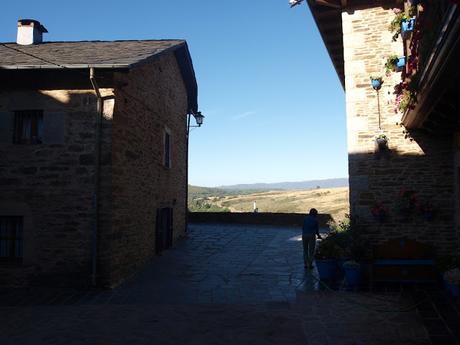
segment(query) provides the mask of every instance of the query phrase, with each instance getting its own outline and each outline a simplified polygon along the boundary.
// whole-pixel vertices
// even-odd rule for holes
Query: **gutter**
[[[42,69],[46,70],[63,69],[92,69],[96,68],[101,69],[128,69],[133,66],[129,64],[90,64],[92,65],[84,64],[60,65],[45,65],[0,65],[0,69],[11,70],[19,70]]]

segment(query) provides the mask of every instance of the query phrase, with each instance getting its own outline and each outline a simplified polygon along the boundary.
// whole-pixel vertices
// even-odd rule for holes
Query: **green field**
[[[249,191],[224,190],[216,188],[189,186],[189,209],[193,212],[201,211],[218,212],[253,212],[253,203],[256,202],[259,212],[300,213],[307,213],[311,207],[317,208],[320,213],[327,213],[331,215],[334,220],[342,220],[345,214],[349,213],[349,208],[348,187],[302,190]]]

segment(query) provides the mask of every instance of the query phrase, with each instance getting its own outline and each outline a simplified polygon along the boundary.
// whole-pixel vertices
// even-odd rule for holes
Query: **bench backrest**
[[[418,242],[417,241],[405,238],[396,238],[388,241],[380,245],[375,246],[373,249],[373,255],[374,259],[433,259],[433,248],[429,245]]]

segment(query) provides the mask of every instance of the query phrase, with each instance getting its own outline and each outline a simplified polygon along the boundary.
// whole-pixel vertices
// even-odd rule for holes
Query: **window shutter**
[[[14,113],[12,112],[0,112],[0,143],[13,143],[14,125]]]
[[[44,112],[43,129],[43,140],[44,144],[64,144],[65,132],[65,118],[66,114],[62,112]]]

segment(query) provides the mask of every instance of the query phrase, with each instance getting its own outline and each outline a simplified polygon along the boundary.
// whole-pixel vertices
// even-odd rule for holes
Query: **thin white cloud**
[[[235,120],[236,120],[248,117],[249,116],[255,115],[258,112],[254,111],[249,111],[233,116],[232,119]]]

